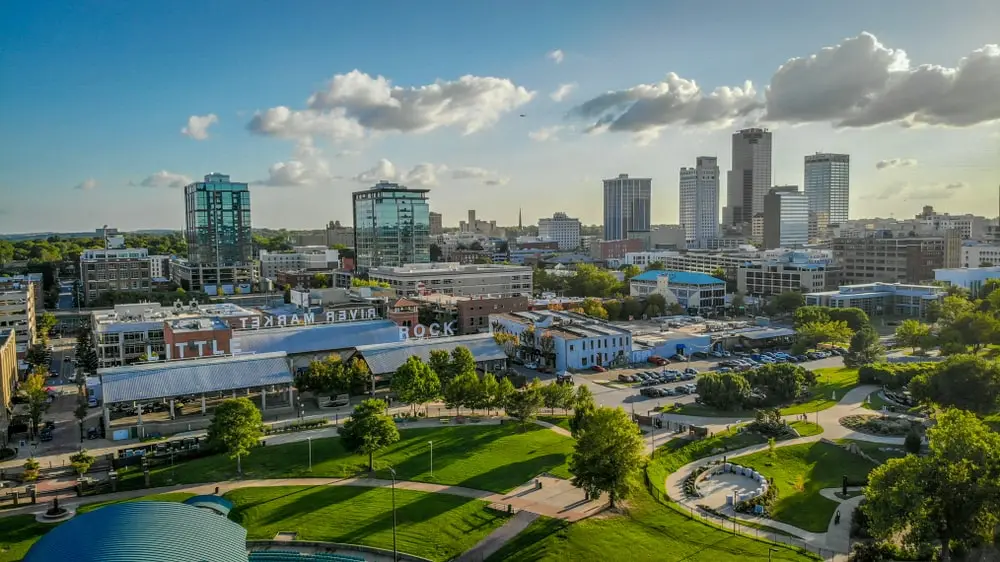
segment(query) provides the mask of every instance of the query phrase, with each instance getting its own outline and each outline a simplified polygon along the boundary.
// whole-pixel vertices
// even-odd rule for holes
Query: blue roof
[[[272,353],[148,363],[101,370],[103,400],[108,403],[125,402],[252,388],[291,383],[293,379],[285,353]]]
[[[227,500],[219,496],[213,495],[198,495],[187,499],[182,503],[197,507],[212,510],[226,518],[233,508],[233,504]]]
[[[631,278],[631,280],[655,282],[660,277],[664,275],[668,276],[669,282],[673,284],[692,285],[706,285],[725,284],[725,281],[703,273],[680,271],[650,270]]]
[[[249,557],[246,548],[246,530],[224,517],[209,511],[180,503],[147,501],[112,504],[75,517],[53,528],[35,543],[24,558],[24,562],[50,562],[56,560],[72,560],[76,562],[132,562],[136,560],[155,562],[247,562]]]
[[[386,320],[335,323],[255,330],[240,330],[234,332],[233,337],[239,341],[242,352],[268,353],[282,351],[289,355],[315,353],[350,348],[365,345],[400,342],[399,327],[393,322]]]

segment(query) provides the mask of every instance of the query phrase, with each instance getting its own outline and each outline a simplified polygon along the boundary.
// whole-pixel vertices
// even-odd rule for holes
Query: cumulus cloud
[[[497,177],[499,178],[489,179],[485,181],[484,180],[484,184],[490,186],[495,186],[506,185],[510,180],[510,178],[504,177]]]
[[[329,181],[336,178],[331,173],[327,162],[324,158],[322,152],[308,139],[304,139],[297,146],[293,157],[288,160],[275,163],[268,168],[268,178],[254,183],[261,185],[280,187],[287,187],[315,185]]]
[[[142,187],[161,188],[180,188],[192,183],[192,179],[186,175],[169,172],[164,169],[147,177],[137,184],[130,182],[131,185],[137,185]]]
[[[435,186],[439,184],[439,176],[458,181],[475,180],[487,185],[502,185],[506,183],[507,179],[499,175],[498,172],[478,167],[463,167],[451,168],[444,164],[421,163],[406,171],[399,168],[388,159],[382,158],[373,167],[354,176],[354,180],[363,183],[374,183],[382,180],[398,182],[407,185],[414,185],[424,187]]]
[[[528,133],[530,139],[538,142],[553,141],[558,140],[557,134],[564,128],[561,126],[553,126],[549,127],[545,127]]]
[[[85,180],[74,187],[74,189],[83,190],[92,190],[98,186],[98,182],[95,179],[91,178]]]
[[[918,163],[916,159],[908,158],[892,158],[878,161],[875,166],[877,170],[881,170],[893,168],[917,166]]]
[[[450,170],[450,176],[454,179],[480,179],[495,175],[495,172],[477,167],[463,167]]]
[[[727,126],[741,116],[774,123],[830,123],[837,127],[868,127],[893,123],[905,126],[928,125],[962,127],[1000,120],[1000,45],[986,45],[963,58],[953,67],[911,64],[905,51],[884,46],[874,35],[865,32],[810,56],[792,58],[778,68],[761,97],[749,81],[738,87],[721,87],[709,92],[702,91],[695,82],[670,73],[665,81],[601,94],[571,109],[568,116],[590,122],[589,131],[607,130],[642,134],[646,139],[669,126]]]
[[[210,126],[218,122],[218,117],[214,114],[208,114],[203,116],[193,115],[188,118],[187,125],[181,129],[181,133],[195,140],[204,140],[208,138],[208,130]]]
[[[550,94],[551,99],[556,102],[560,102],[567,98],[577,87],[577,83],[569,83],[565,84],[561,84],[555,91]]]
[[[536,94],[507,79],[466,75],[452,81],[438,80],[432,84],[413,87],[393,86],[388,78],[380,76],[373,77],[357,69],[346,74],[335,75],[323,90],[314,93],[307,99],[307,107],[299,111],[280,106],[257,113],[247,126],[255,134],[289,138],[300,138],[306,136],[324,136],[339,140],[362,137],[368,131],[386,132],[421,133],[444,127],[456,127],[466,135],[491,127],[505,114],[531,101]]]
[[[878,200],[916,200],[920,201],[948,199],[960,192],[965,190],[969,186],[964,182],[934,183],[915,183],[903,181],[890,183],[882,189],[862,198]]]
[[[565,56],[564,52],[560,49],[556,49],[547,53],[546,56],[549,60],[553,61],[556,64],[560,64],[564,61]]]

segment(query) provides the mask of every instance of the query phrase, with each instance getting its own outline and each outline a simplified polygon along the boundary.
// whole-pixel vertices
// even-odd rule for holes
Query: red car
[[[594,365],[591,369],[596,372],[601,373],[606,372],[606,369],[603,367],[598,365]]]

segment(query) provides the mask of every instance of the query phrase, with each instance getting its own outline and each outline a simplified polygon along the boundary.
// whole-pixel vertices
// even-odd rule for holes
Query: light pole
[[[398,562],[396,529],[396,519],[395,496],[394,492],[395,488],[396,471],[392,468],[388,468],[392,479],[392,489],[391,487],[392,503],[393,529],[393,562]]]
[[[310,473],[312,470],[312,460],[311,441],[311,437],[307,437],[308,449],[308,469]]]
[[[432,479],[433,477],[433,441],[429,441],[430,449],[430,475]]]
[[[768,554],[768,558],[769,562],[772,560],[771,553],[774,552],[780,552],[780,550],[778,549],[773,548],[769,547]]]

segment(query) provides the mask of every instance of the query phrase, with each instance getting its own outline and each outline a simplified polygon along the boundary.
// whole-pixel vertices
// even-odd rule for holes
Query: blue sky
[[[316,229],[329,220],[350,221],[350,192],[367,186],[364,180],[383,175],[431,187],[432,207],[443,213],[445,224],[454,224],[472,207],[483,217],[513,224],[521,207],[528,222],[563,210],[590,223],[600,221],[600,179],[623,172],[654,177],[654,222],[677,221],[677,170],[701,154],[718,155],[723,169],[729,168],[729,132],[742,125],[762,123],[775,131],[774,183],[801,184],[802,156],[820,150],[852,153],[852,216],[913,214],[925,203],[953,212],[994,213],[1000,157],[1000,101],[1000,54],[987,50],[964,82],[995,91],[992,100],[956,87],[948,94],[960,111],[925,93],[928,109],[914,112],[906,128],[895,117],[864,128],[831,126],[861,112],[857,92],[841,91],[844,78],[817,86],[803,73],[786,79],[784,108],[768,106],[764,122],[726,112],[693,121],[685,107],[658,105],[640,116],[655,121],[587,133],[597,119],[572,110],[605,92],[635,93],[635,85],[664,83],[669,72],[700,86],[699,99],[718,87],[753,84],[759,101],[779,66],[870,31],[886,49],[904,49],[911,70],[924,63],[952,68],[972,52],[1000,39],[1000,10],[992,0],[928,1],[761,2],[751,11],[745,2],[597,1],[421,2],[215,2],[5,2],[0,13],[0,232],[85,230],[107,223],[122,228],[180,228],[184,217],[178,180],[220,171],[253,183],[255,226]],[[306,99],[329,88],[331,78],[356,70],[406,89],[472,76],[477,97],[464,106],[454,98],[439,111],[419,114],[420,128],[388,123],[396,114],[355,97],[310,109]],[[255,113],[281,106],[289,107],[308,127],[249,131]],[[832,88],[855,101],[841,113],[806,107],[793,96],[815,99]],[[217,116],[201,140],[180,133],[191,116]],[[346,105],[348,125],[316,125]],[[838,60],[847,76],[862,75],[845,56]],[[613,121],[628,105],[603,107]],[[560,85],[573,85],[567,95],[552,99]],[[898,99],[884,87],[885,105]],[[406,92],[421,100],[427,89]],[[546,54],[560,49],[560,63]]]

